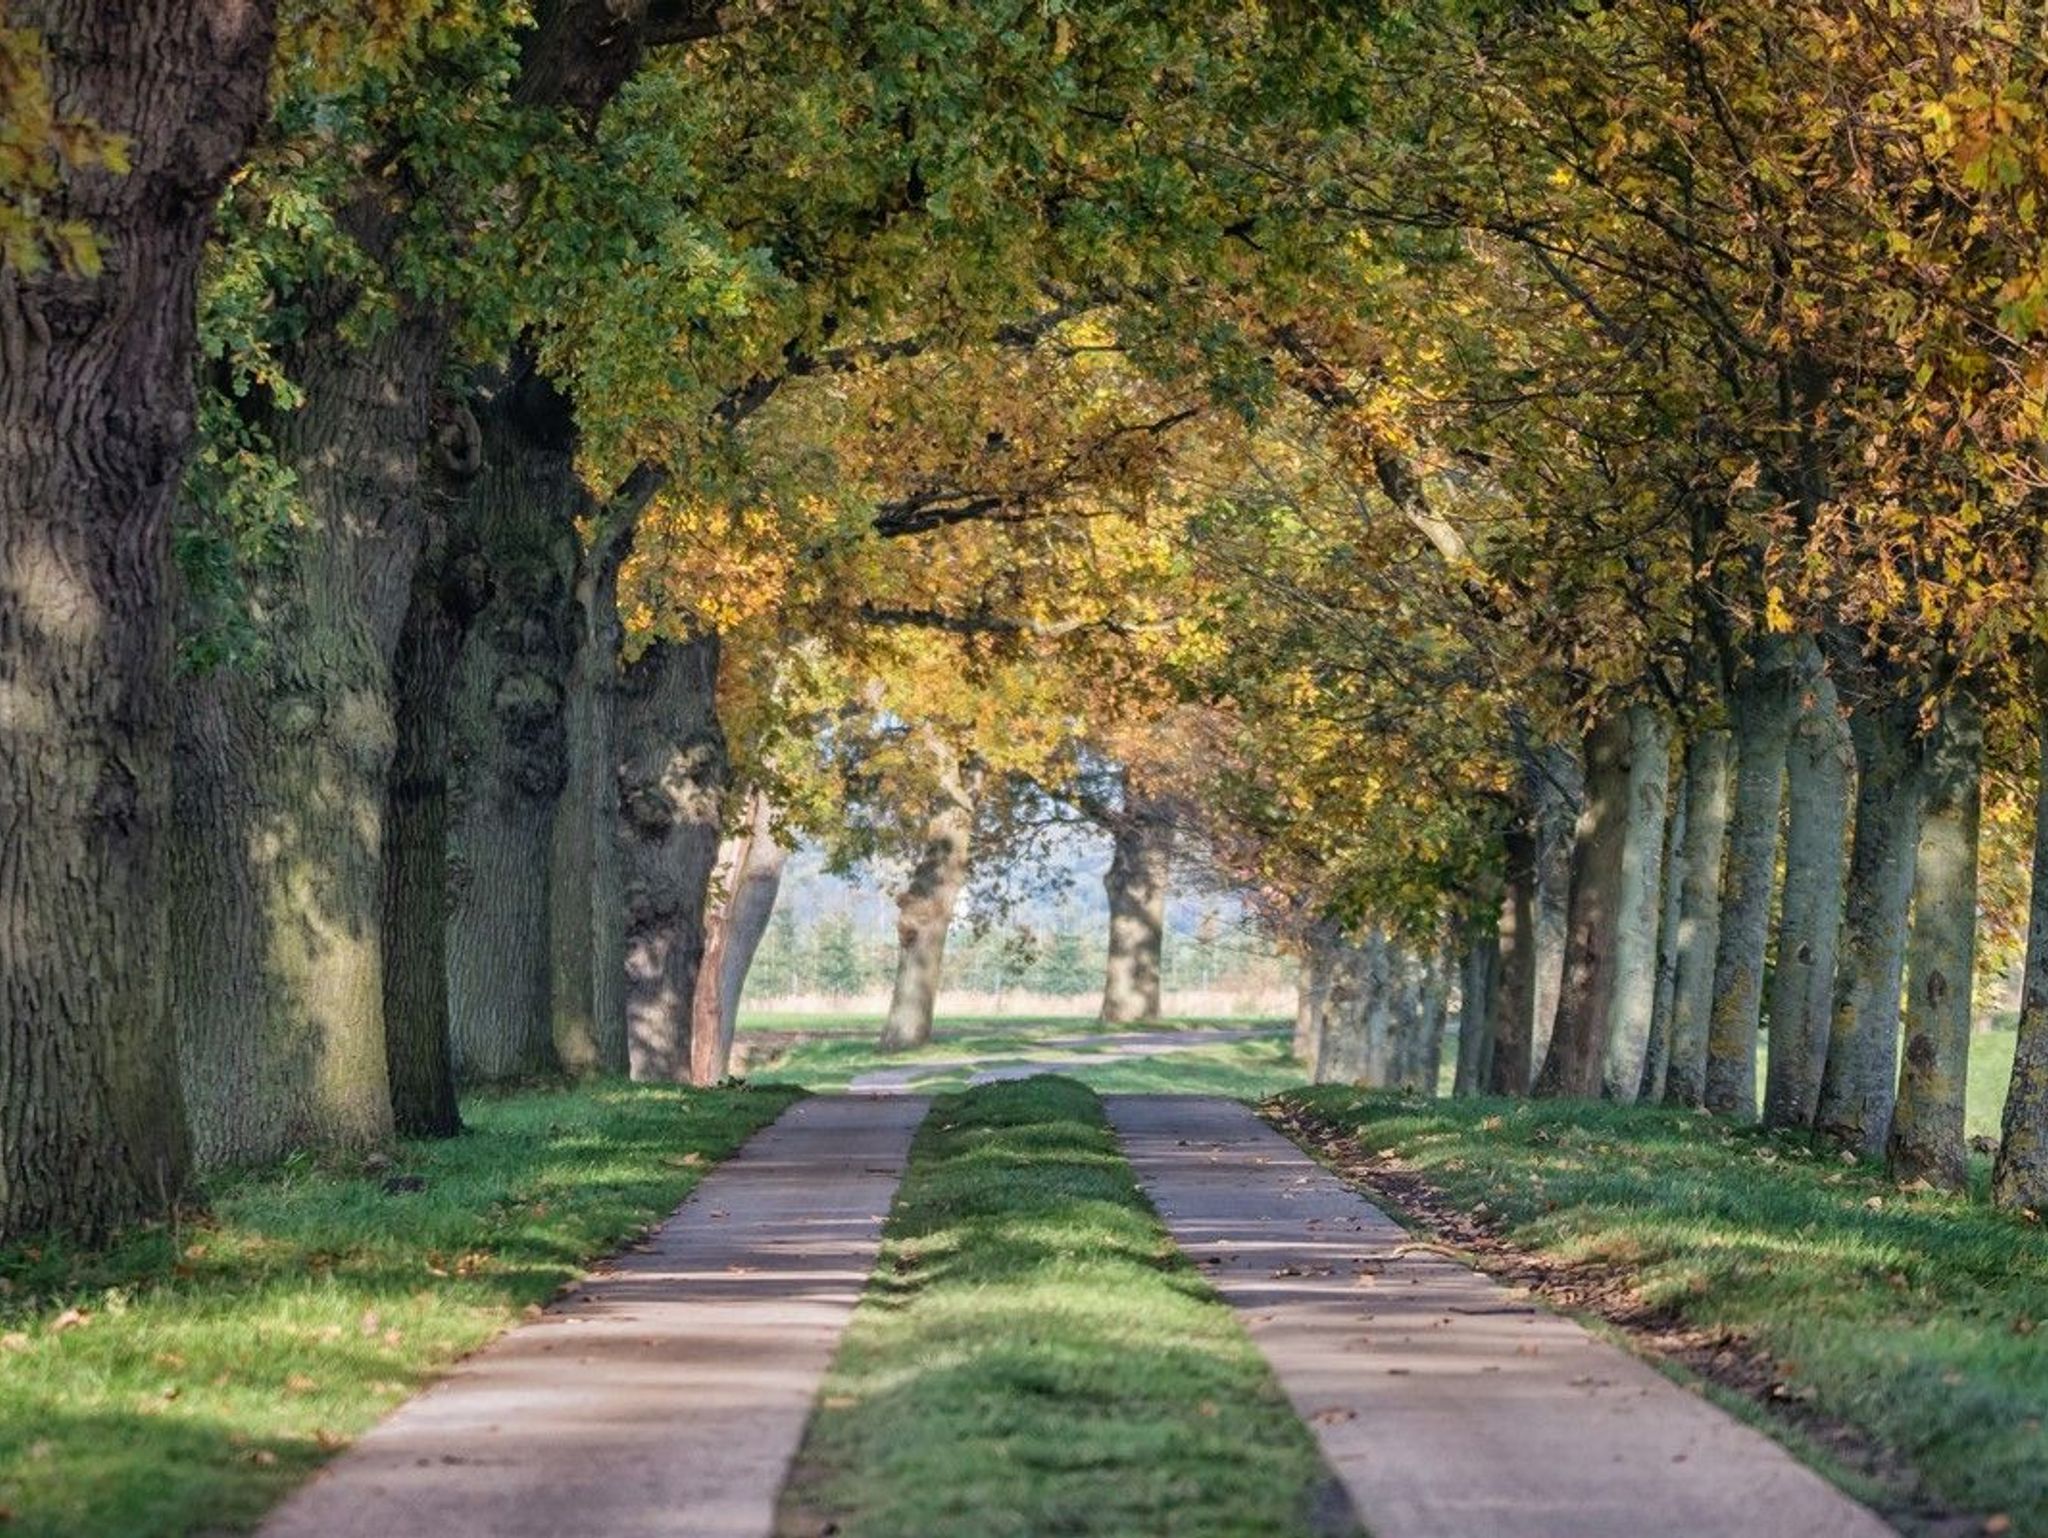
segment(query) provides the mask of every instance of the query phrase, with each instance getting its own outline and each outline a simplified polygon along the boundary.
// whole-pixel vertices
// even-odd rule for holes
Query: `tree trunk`
[[[634,529],[633,511],[613,509],[577,568],[575,621],[580,633],[570,674],[564,718],[568,775],[556,814],[550,870],[550,945],[555,1046],[558,1058],[570,1073],[626,1074],[630,1069],[624,1007],[624,917],[619,837],[618,716],[622,630],[616,607],[617,577]]]
[[[879,1045],[886,1052],[927,1045],[931,1039],[935,1002],[940,987],[945,943],[957,900],[968,876],[975,810],[973,791],[956,763],[946,762],[940,777],[938,801],[929,818],[921,852],[906,887],[898,897],[899,957],[889,1009]]]
[[[1384,1036],[1387,1022],[1390,954],[1385,934],[1372,927],[1360,939],[1340,941],[1333,959],[1328,1009],[1314,1081],[1370,1086],[1377,1040]]]
[[[1849,722],[1857,760],[1856,808],[1833,993],[1828,1050],[1815,1126],[1825,1138],[1864,1157],[1877,1158],[1884,1148],[1892,1115],[1904,952],[1923,788],[1920,748],[1916,740],[1917,704],[1911,699],[1883,693],[1873,680],[1869,692],[1853,703]]]
[[[1929,749],[1926,796],[1916,855],[1911,929],[1906,958],[1905,1046],[1897,1102],[1887,1143],[1891,1173],[1902,1182],[1924,1179],[1940,1189],[1966,1190],[1969,1173],[1964,1128],[1975,967],[1984,724],[1974,699],[1959,686],[1948,699]]]
[[[1452,1093],[1460,1097],[1480,1094],[1488,1082],[1493,1051],[1495,996],[1499,984],[1502,952],[1497,911],[1499,907],[1498,882],[1492,882],[1466,919],[1460,969],[1460,999],[1457,1062]]]
[[[457,1076],[467,1083],[513,1082],[555,1071],[550,891],[555,813],[569,774],[565,703],[579,638],[574,586],[578,549],[575,520],[588,506],[573,464],[575,434],[568,403],[532,371],[522,371],[481,404],[483,462],[462,510],[488,594],[464,641],[451,700],[447,957],[450,1020]]]
[[[1663,893],[1660,905],[1657,974],[1651,1028],[1636,1099],[1655,1105],[1663,1099],[1670,1057],[1671,1029],[1675,1004],[1685,866],[1684,857],[1691,778],[1689,747],[1680,772],[1680,784],[1667,822],[1663,858]]]
[[[420,563],[394,664],[396,746],[390,780],[383,913],[386,1058],[396,1130],[407,1136],[446,1137],[461,1131],[449,1026],[446,955],[448,707],[461,635],[475,607],[450,544],[447,519],[435,518],[428,532],[429,546]]]
[[[620,691],[619,836],[624,910],[625,1008],[631,1076],[641,1082],[686,1082],[689,1074],[691,1009],[703,947],[705,903],[719,844],[722,800],[729,776],[727,749],[715,710],[719,647],[716,635],[701,635],[686,642],[656,641],[625,672]]]
[[[1719,947],[1722,887],[1734,754],[1733,738],[1726,730],[1710,729],[1697,732],[1688,751],[1686,831],[1679,877],[1681,912],[1677,942],[1670,1049],[1663,1099],[1666,1104],[1694,1107],[1704,1104],[1708,1039],[1712,1009],[1715,958]]]
[[[1293,1056],[1313,1077],[1320,1057],[1327,1022],[1339,941],[1335,926],[1325,919],[1311,924],[1303,940],[1295,1031],[1292,1044]]]
[[[1735,773],[1722,887],[1721,915],[1708,1026],[1704,1103],[1711,1111],[1748,1118],[1756,1115],[1756,1058],[1787,756],[1791,730],[1800,701],[1799,647],[1787,637],[1767,636],[1754,643],[1748,667],[1733,681],[1730,697],[1735,743]]]
[[[1431,1098],[1437,1095],[1442,1073],[1444,1039],[1447,1020],[1452,968],[1444,947],[1440,944],[1433,948],[1424,963],[1421,1003],[1421,1027],[1417,1039],[1417,1052],[1404,1084]]]
[[[315,338],[293,365],[306,401],[274,424],[279,455],[294,468],[307,520],[256,582],[266,616],[265,653],[250,669],[192,680],[178,692],[177,822],[166,871],[170,901],[192,920],[173,926],[168,958],[195,1149],[212,1166],[271,1160],[297,1148],[359,1148],[383,1143],[393,1132],[383,1015],[386,809],[397,736],[392,671],[425,524],[422,486],[441,333],[437,320],[410,315],[367,342]]]
[[[714,1086],[728,1077],[739,992],[753,951],[767,927],[786,854],[775,842],[768,799],[757,789],[747,795],[745,827],[721,844],[705,921],[704,959],[698,973],[691,1025],[692,1084]]]
[[[1642,1081],[1655,1009],[1666,815],[1670,772],[1669,724],[1652,708],[1638,704],[1629,709],[1630,758],[1625,829],[1603,1086],[1607,1098],[1625,1102],[1634,1101]]]
[[[1776,957],[1770,988],[1764,1123],[1773,1128],[1807,1128],[1813,1123],[1828,1045],[1830,1007],[1838,938],[1842,921],[1849,795],[1855,754],[1832,680],[1817,674],[1810,685],[1789,746],[1787,784],[1788,819]]]
[[[764,796],[759,801],[757,835],[751,844],[730,920],[731,931],[724,954],[721,983],[721,1033],[729,1054],[736,1030],[737,1017],[752,963],[771,923],[789,850],[775,836],[772,825],[772,809]]]
[[[94,275],[0,263],[0,631],[0,879],[8,916],[0,928],[0,1242],[49,1229],[95,1239],[137,1217],[165,1212],[185,1187],[188,1157],[163,950],[167,930],[161,842],[169,796],[173,611],[168,590],[170,515],[194,421],[195,282],[214,202],[260,120],[270,72],[274,5],[200,6],[153,0],[111,6],[83,0],[14,0],[6,21],[48,44],[47,80],[56,109],[126,139],[132,170],[62,169],[38,198],[50,226],[78,222],[97,237],[102,266]]]
[[[2048,1213],[2048,651],[2034,657],[2033,706],[2038,719],[2037,791],[2027,945],[2021,983],[2015,1059],[2002,1118],[2002,1137],[1993,1168],[1992,1197],[2002,1208]]]
[[[1532,934],[1535,948],[1533,1014],[1530,1060],[1532,1067],[1545,1059],[1562,989],[1567,961],[1570,875],[1576,828],[1584,800],[1584,768],[1576,751],[1565,744],[1552,743],[1542,750],[1540,767],[1534,778],[1536,884]]]
[[[1100,1018],[1106,1023],[1155,1023],[1161,1015],[1161,969],[1166,907],[1174,829],[1171,813],[1156,804],[1126,795],[1125,810],[1113,829],[1114,853],[1105,878],[1110,910],[1107,969]]]
[[[1592,1097],[1600,1093],[1609,1030],[1622,878],[1626,854],[1632,743],[1627,713],[1616,711],[1586,736],[1585,749],[1585,796],[1572,853],[1564,972],[1555,1023],[1535,1089],[1538,1095]]]
[[[1531,1088],[1534,1010],[1537,1002],[1538,948],[1536,942],[1536,909],[1538,900],[1536,838],[1526,826],[1511,826],[1505,833],[1504,890],[1498,930],[1499,979],[1494,998],[1491,1059],[1483,1082],[1489,1094],[1525,1096]]]

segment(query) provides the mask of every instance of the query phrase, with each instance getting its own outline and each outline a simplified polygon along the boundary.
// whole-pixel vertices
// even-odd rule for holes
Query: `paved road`
[[[1405,1231],[1237,1102],[1201,1097],[1110,1097],[1108,1111],[1141,1180],[1175,1237],[1243,1318],[1376,1538],[1882,1538],[1892,1530],[1763,1436],[1571,1321],[1538,1308],[1469,1267],[1414,1243]]]
[[[764,1538],[821,1377],[874,1262],[882,1224],[925,1102],[844,1097],[802,1101],[710,1175],[654,1236],[537,1323],[513,1330],[388,1418],[277,1511],[261,1538],[655,1538]]]

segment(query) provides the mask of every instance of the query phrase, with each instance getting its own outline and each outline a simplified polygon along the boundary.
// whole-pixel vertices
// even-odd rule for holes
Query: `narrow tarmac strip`
[[[801,1101],[708,1176],[663,1226],[534,1323],[509,1332],[389,1417],[276,1511],[261,1538],[556,1538],[585,1533],[614,1538],[768,1538],[778,1494],[832,1354],[866,1282],[924,1100],[823,1097]]]
[[[1107,1111],[1141,1182],[1179,1243],[1242,1317],[1298,1410],[1309,1422],[1373,1538],[1881,1538],[1893,1530],[1763,1436],[1631,1356],[1412,1236],[1239,1103],[1220,1099],[1134,1096],[1107,1098]]]

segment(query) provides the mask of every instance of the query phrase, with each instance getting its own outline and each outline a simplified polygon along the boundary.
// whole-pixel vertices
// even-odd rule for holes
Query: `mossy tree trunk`
[[[1704,1104],[1715,960],[1719,945],[1723,874],[1735,747],[1730,732],[1706,727],[1694,733],[1687,755],[1685,835],[1677,881],[1680,887],[1680,916],[1674,970],[1674,994],[1668,1063],[1662,1098],[1666,1104],[1694,1107]]]
[[[1627,711],[1611,711],[1585,738],[1585,803],[1578,820],[1571,860],[1564,972],[1555,1023],[1534,1090],[1544,1096],[1595,1097],[1601,1092],[1609,1029],[1617,939],[1621,921],[1620,897],[1627,844],[1632,743]]]
[[[47,87],[56,110],[126,140],[132,169],[120,176],[94,167],[55,167],[38,212],[53,226],[78,223],[97,239],[102,264],[92,273],[0,263],[0,666],[6,703],[0,741],[0,892],[0,1242],[50,1228],[94,1239],[135,1218],[168,1210],[186,1184],[188,1156],[164,955],[169,905],[162,843],[169,804],[173,612],[169,524],[195,417],[195,287],[213,206],[261,120],[271,60],[275,5],[197,6],[173,0],[14,0],[5,20],[47,45]]]
[[[1712,1111],[1750,1119],[1757,1113],[1756,1066],[1787,753],[1800,698],[1799,649],[1790,638],[1773,635],[1756,638],[1729,691],[1736,763],[1722,882],[1721,918],[1713,974],[1713,995],[1708,1021],[1704,1103]]]
[[[393,1133],[383,1013],[386,811],[398,734],[392,673],[425,526],[422,474],[430,453],[432,401],[443,331],[436,317],[406,314],[372,339],[355,343],[318,328],[293,363],[306,401],[273,423],[279,454],[294,470],[307,519],[255,583],[266,620],[263,655],[250,667],[191,680],[179,692],[175,830],[166,875],[171,902],[188,918],[173,928],[168,956],[195,1150],[213,1166],[268,1160],[298,1148],[356,1149],[381,1144]]]
[[[1667,721],[1651,707],[1636,704],[1627,711],[1630,741],[1625,840],[1620,881],[1603,1088],[1606,1098],[1633,1102],[1642,1083],[1656,1008],[1658,950],[1670,766],[1670,735]]]
[[[1880,677],[1860,678],[1849,718],[1858,767],[1854,822],[1833,991],[1828,1049],[1815,1125],[1822,1135],[1845,1149],[1874,1160],[1885,1148],[1895,1094],[1895,1063],[1905,945],[1924,782],[1921,745],[1917,737],[1918,701]]]
[[[642,1082],[686,1082],[689,1076],[691,1011],[703,947],[705,906],[720,839],[722,804],[730,774],[726,743],[715,712],[719,640],[709,633],[684,641],[657,640],[624,671],[619,704],[619,837],[623,883],[626,1023],[631,1076]]]
[[[1773,1128],[1806,1128],[1813,1123],[1826,1056],[1837,943],[1842,922],[1849,800],[1855,753],[1832,680],[1816,673],[1808,687],[1788,750],[1786,842],[1776,956],[1768,1003],[1769,1031],[1763,1121]]]
[[[2015,1060],[2002,1115],[2001,1139],[1993,1170],[1992,1195],[1999,1206],[2048,1214],[2048,652],[2040,652],[2033,661],[2033,705],[2039,715],[2037,765],[2038,780],[2026,951],[2021,981]]]
[[[1886,1148],[1892,1173],[1901,1182],[1924,1180],[1941,1189],[1962,1190],[1968,1186],[1968,1164],[1964,1125],[1975,966],[1984,729],[1978,706],[1966,689],[1957,688],[1946,701],[1929,746],[1925,801],[1916,855],[1911,929],[1906,956],[1905,1044],[1897,1099]]]

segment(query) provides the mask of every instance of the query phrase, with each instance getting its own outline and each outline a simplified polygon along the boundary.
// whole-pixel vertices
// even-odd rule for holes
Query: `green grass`
[[[873,1071],[929,1066],[911,1082],[919,1092],[952,1092],[966,1087],[973,1073],[1031,1061],[1071,1057],[1080,1060],[1057,1064],[1057,1071],[1103,1092],[1181,1092],[1258,1098],[1303,1081],[1302,1070],[1291,1060],[1285,1033],[1250,1041],[1214,1041],[1207,1035],[1217,1027],[1249,1028],[1273,1025],[1262,1021],[1168,1021],[1157,1026],[1104,1028],[1091,1021],[969,1021],[941,1029],[931,1046],[884,1054],[873,1045],[880,1023],[869,1019],[861,1033],[803,1042],[769,1059],[750,1065],[749,1073],[761,1080],[795,1082],[817,1091],[842,1091],[856,1076]],[[1187,1046],[1161,1055],[1115,1059],[1113,1036],[1134,1030],[1184,1032]],[[1074,1046],[1048,1047],[1046,1040],[1101,1036]]]
[[[877,1271],[826,1382],[777,1526],[786,1537],[905,1538],[1174,1535],[1187,1538],[1349,1531],[1340,1516],[1315,1514],[1328,1500],[1326,1475],[1313,1443],[1230,1312],[1184,1262],[1140,1193],[1091,1092],[1073,1081],[1050,1077],[984,1087],[938,1101],[917,1137]]]
[[[1769,1352],[1788,1391],[1909,1459],[1939,1496],[1964,1511],[2008,1514],[2013,1534],[2048,1534],[2048,1238],[2040,1227],[1958,1198],[1901,1191],[1881,1177],[1785,1140],[1693,1113],[1575,1103],[1486,1100],[1428,1102],[1327,1087],[1291,1093],[1278,1102],[1357,1134],[1364,1149],[1398,1158],[1462,1208],[1489,1218],[1518,1247],[1571,1261],[1626,1267],[1649,1303],[1704,1331],[1728,1331]]]
[[[1966,1133],[1972,1137],[1981,1136],[1995,1138],[1999,1135],[2004,1102],[2009,1087],[2017,1037],[2015,1027],[2006,1027],[1976,1032],[1971,1039],[1969,1069],[1966,1090]]]
[[[396,1168],[426,1182],[420,1192],[387,1193],[384,1174],[297,1164],[224,1182],[204,1223],[140,1231],[100,1254],[23,1246],[0,1254],[0,1510],[0,1532],[54,1538],[91,1534],[143,1538],[247,1528],[288,1489],[379,1416],[680,1201],[702,1173],[790,1103],[787,1090],[689,1091],[610,1084],[484,1099],[465,1106],[472,1130],[454,1141],[405,1145]]]

